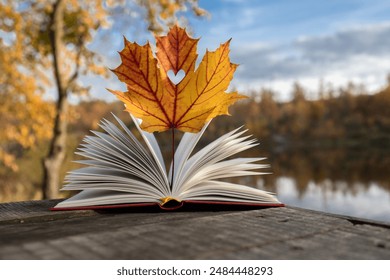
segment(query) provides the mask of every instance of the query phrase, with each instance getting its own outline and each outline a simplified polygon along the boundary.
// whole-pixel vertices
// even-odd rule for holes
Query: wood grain
[[[268,208],[246,211],[209,211],[163,212],[158,211],[118,212],[73,211],[53,212],[47,210],[59,201],[36,201],[0,204],[0,259],[390,259],[390,225],[383,223],[327,214],[319,212],[289,207]]]

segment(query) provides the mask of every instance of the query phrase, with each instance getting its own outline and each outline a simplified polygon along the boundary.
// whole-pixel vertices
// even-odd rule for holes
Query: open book
[[[232,177],[265,174],[259,171],[269,165],[258,163],[265,158],[232,158],[232,156],[257,145],[256,141],[248,136],[242,136],[246,132],[239,128],[225,134],[193,154],[194,149],[200,138],[206,129],[208,124],[198,133],[185,133],[182,138],[176,150],[174,157],[174,166],[170,165],[170,172],[166,171],[163,157],[156,139],[152,133],[141,130],[139,120],[132,117],[134,122],[146,145],[142,144],[133,134],[120,119],[114,116],[119,125],[118,127],[108,120],[103,120],[100,126],[106,133],[93,131],[94,136],[86,136],[78,154],[88,159],[77,161],[87,166],[70,172],[65,178],[66,184],[62,190],[81,190],[81,192],[58,204],[51,210],[97,209],[158,205],[162,209],[176,209],[186,204],[220,204],[258,206],[283,206],[272,193],[243,185],[217,180]]]

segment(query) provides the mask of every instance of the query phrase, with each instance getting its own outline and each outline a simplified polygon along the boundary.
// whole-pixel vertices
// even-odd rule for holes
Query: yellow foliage
[[[16,163],[15,162],[15,157],[11,154],[7,153],[1,149],[0,150],[0,163],[1,163],[8,168],[9,168],[13,171],[17,171],[18,169],[18,167]]]
[[[125,40],[125,47],[120,53],[122,64],[117,67],[114,72],[122,82],[126,83],[128,91],[124,92],[110,90],[126,105],[126,110],[143,120],[141,128],[149,132],[164,131],[171,128],[175,128],[187,132],[198,132],[208,120],[222,114],[228,114],[228,106],[245,97],[234,92],[230,94],[226,92],[237,66],[231,63],[229,57],[229,41],[223,44],[214,52],[207,51],[198,68],[195,70],[197,40],[189,37],[184,29],[174,26],[169,32],[167,36],[157,37],[157,60],[153,55],[149,43],[142,46]],[[176,85],[167,77],[170,69],[175,75],[181,70],[185,72],[184,78]]]

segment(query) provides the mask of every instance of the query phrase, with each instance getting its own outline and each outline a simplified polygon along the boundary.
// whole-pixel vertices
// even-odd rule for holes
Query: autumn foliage
[[[167,26],[178,20],[177,13],[181,12],[182,19],[188,11],[198,16],[208,14],[199,7],[196,0],[147,0],[143,1],[133,0],[86,0],[82,1],[70,0],[0,0],[0,117],[2,121],[0,125],[0,169],[17,171],[18,167],[18,160],[27,149],[34,148],[43,143],[48,147],[45,156],[36,162],[44,165],[42,188],[44,198],[56,198],[62,180],[61,170],[64,163],[69,119],[69,97],[87,95],[90,87],[81,80],[89,74],[107,75],[106,66],[101,64],[102,57],[87,46],[95,40],[97,33],[105,32],[110,29],[128,28],[128,20],[145,23],[148,29],[155,32],[160,32]],[[42,97],[52,96],[54,101],[48,102]],[[132,17],[122,17],[131,13]]]
[[[121,81],[127,85],[127,92],[111,90],[126,106],[126,110],[135,116],[143,120],[141,128],[149,132],[162,131],[170,129],[176,129],[186,132],[198,132],[206,122],[219,115],[228,113],[228,106],[245,97],[235,92],[231,93],[226,92],[237,66],[229,61],[229,41],[223,44],[214,52],[207,51],[196,70],[197,51],[196,53],[198,40],[189,37],[184,29],[174,25],[166,36],[156,37],[157,58],[155,58],[148,43],[142,46],[125,40],[125,47],[120,53],[122,63],[113,71]],[[169,77],[171,70],[174,76],[183,70],[184,78],[177,84],[173,83]]]

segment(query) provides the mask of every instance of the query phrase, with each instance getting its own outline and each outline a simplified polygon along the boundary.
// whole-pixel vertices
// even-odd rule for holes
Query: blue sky
[[[346,86],[349,80],[364,85],[373,92],[385,85],[387,76],[390,72],[390,1],[334,0],[321,1],[297,0],[280,0],[266,1],[244,0],[199,0],[200,6],[210,13],[209,19],[201,19],[190,16],[189,21],[195,37],[201,37],[198,50],[201,57],[206,48],[213,50],[221,43],[232,38],[231,51],[231,61],[240,65],[231,84],[242,91],[259,89],[263,87],[275,90],[279,99],[288,101],[293,82],[298,81],[310,91],[315,92],[321,79],[325,84],[332,83],[335,87]],[[122,49],[122,37],[114,32],[110,36],[117,36],[119,40],[111,40],[112,45],[102,44],[102,39],[99,33],[91,48],[103,54],[108,67],[114,67],[120,63],[117,53],[107,51],[114,48]],[[100,87],[121,88],[115,78],[108,81],[95,81],[92,87],[92,96],[112,100],[108,93]],[[129,40],[143,43],[148,39],[154,41],[141,27],[134,27],[120,30]]]

